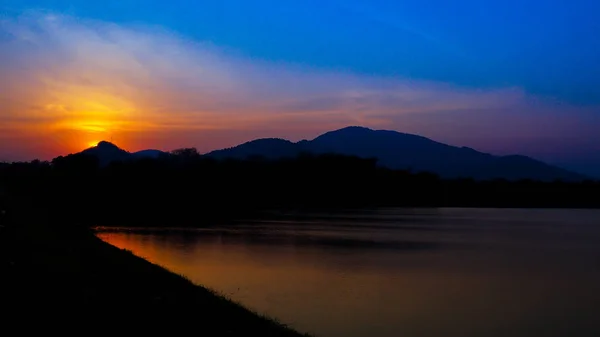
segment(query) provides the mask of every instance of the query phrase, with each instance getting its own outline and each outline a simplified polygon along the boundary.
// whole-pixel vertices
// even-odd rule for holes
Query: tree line
[[[435,174],[386,169],[378,166],[376,160],[332,154],[320,155],[303,154],[295,158],[269,160],[259,157],[252,157],[246,160],[217,160],[202,156],[194,149],[180,149],[160,157],[117,162],[102,167],[95,156],[76,154],[56,158],[50,162],[35,161],[0,165],[0,196],[11,207],[43,212],[59,223],[124,226],[174,226],[201,225],[253,216],[264,210],[275,209],[382,207],[550,207],[593,208],[600,207],[600,181],[570,182],[513,181],[501,180],[477,181],[469,178],[448,180],[441,179]]]

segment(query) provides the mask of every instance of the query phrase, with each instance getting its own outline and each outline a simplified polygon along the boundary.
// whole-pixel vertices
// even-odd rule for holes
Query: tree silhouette
[[[38,161],[0,165],[0,190],[10,197],[11,204],[33,210],[44,210],[57,225],[76,224],[94,225],[109,224],[155,226],[196,226],[254,216],[267,209],[337,208],[390,206],[405,207],[600,207],[600,182],[588,181],[578,183],[498,180],[480,181],[465,179],[444,180],[433,174],[386,169],[378,166],[376,160],[330,154],[318,155],[302,154],[295,158],[272,160],[264,158],[250,158],[246,160],[218,160],[200,156],[196,149],[177,149],[170,154],[154,159],[150,158],[112,163],[106,166],[100,166],[96,157],[82,154],[57,157],[51,163]]]
[[[196,148],[182,148],[171,151],[171,154],[177,157],[178,157],[186,159],[198,158],[200,155]]]

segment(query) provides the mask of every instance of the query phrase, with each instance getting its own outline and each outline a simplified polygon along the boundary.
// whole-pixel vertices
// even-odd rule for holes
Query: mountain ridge
[[[355,156],[363,158],[376,158],[380,166],[393,169],[435,173],[443,178],[472,178],[478,180],[503,179],[514,180],[527,179],[549,181],[555,180],[576,181],[586,180],[586,176],[522,155],[497,156],[467,147],[459,147],[446,144],[421,136],[389,130],[376,130],[359,126],[350,126],[324,133],[311,140],[303,140],[295,142],[280,138],[259,138],[231,147],[209,152],[202,156],[217,159],[245,159],[258,156],[268,160],[296,157],[303,153],[321,154],[332,153]],[[102,141],[97,146],[82,151],[82,153],[98,156],[101,165],[106,165],[112,161],[146,158],[157,158],[166,152],[155,150],[144,150],[132,153],[125,151],[110,143]]]
[[[296,143],[277,138],[266,138],[258,139],[225,149],[208,152],[206,156],[221,159],[229,158],[244,159],[253,156],[260,156],[270,159],[286,157],[294,157],[303,152],[318,154],[333,153],[356,156],[364,158],[377,158],[379,165],[393,169],[409,170],[417,172],[432,172],[444,178],[471,178],[483,180],[500,178],[514,180],[522,179],[543,180],[583,180],[588,177],[521,155],[497,156],[466,147],[458,147],[435,141],[423,136],[399,132],[392,130],[376,130],[359,126],[351,126],[324,133],[311,140],[302,140]],[[274,155],[269,148],[278,147],[278,155]],[[261,149],[259,144],[269,144]]]

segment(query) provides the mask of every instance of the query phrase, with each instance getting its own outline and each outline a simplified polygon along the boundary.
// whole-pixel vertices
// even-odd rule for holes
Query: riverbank
[[[5,222],[0,230],[0,285],[2,290],[0,300],[3,307],[3,328],[13,322],[22,331],[30,329],[51,332],[87,334],[100,331],[147,333],[166,332],[170,334],[195,333],[204,336],[300,336],[302,335],[273,321],[258,315],[183,278],[128,252],[110,245],[95,237],[91,230],[79,227],[63,227],[35,222],[22,216],[20,221]]]

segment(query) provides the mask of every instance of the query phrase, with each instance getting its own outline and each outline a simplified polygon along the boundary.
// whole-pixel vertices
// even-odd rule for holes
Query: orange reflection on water
[[[295,244],[291,242],[256,242],[242,236],[209,233],[201,234],[194,231],[181,234],[167,234],[99,233],[102,239],[187,277],[196,283],[211,288],[256,311],[270,315],[303,332],[311,332],[318,336],[344,336],[351,337],[374,336],[529,336],[533,335],[562,336],[573,326],[591,330],[595,323],[594,313],[600,309],[600,292],[596,291],[600,274],[573,267],[558,274],[559,268],[565,268],[558,259],[544,265],[520,263],[528,257],[524,255],[506,256],[502,250],[495,252],[465,250],[461,251],[419,251],[411,252],[380,249],[351,249]],[[542,254],[546,260],[553,255]],[[279,233],[282,228],[272,228]]]

